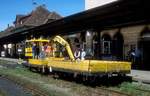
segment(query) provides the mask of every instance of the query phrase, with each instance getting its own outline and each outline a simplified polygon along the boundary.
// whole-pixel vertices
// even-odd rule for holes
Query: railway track
[[[17,85],[18,85],[23,87],[23,89],[27,90],[33,94],[33,96],[49,96],[49,95],[45,93],[41,90],[38,90],[40,89],[35,86],[36,85],[24,83],[14,79],[8,76],[0,75],[1,78],[4,78],[11,81]],[[15,63],[11,64],[9,64],[9,62],[5,64],[1,64],[2,67],[4,68],[8,68],[13,69],[19,66],[21,67],[21,66]],[[12,63],[12,62],[11,61],[11,63]]]
[[[103,87],[97,87],[93,88],[89,87],[87,91],[89,91],[87,92],[91,94],[85,95],[86,96],[133,96],[126,93],[124,93],[117,91],[113,90]],[[40,90],[35,86],[31,84],[21,83],[20,82],[13,79],[13,81],[11,78],[3,76],[0,76],[6,79],[10,80],[17,84],[21,86],[23,86],[24,89],[30,91],[32,93],[33,93],[34,96],[49,96],[49,95],[45,93],[41,90]],[[148,90],[147,90],[136,88],[136,90],[138,90],[142,92],[149,92],[150,94],[150,91]]]
[[[105,92],[104,93],[103,95],[106,96],[131,96],[131,95],[121,92],[109,89],[108,88],[98,87],[97,89]],[[99,92],[98,93],[99,95]]]
[[[33,94],[33,96],[49,96],[49,95],[45,93],[41,90],[38,90],[40,89],[35,86],[35,85],[23,83],[18,81],[18,80],[13,79],[6,76],[1,75],[1,78],[3,78],[11,81],[17,85],[22,86],[24,90],[27,90]]]
[[[126,93],[124,93],[117,91],[113,90],[103,87],[97,87],[93,88],[89,87],[87,90],[89,94],[90,92],[90,94],[84,96],[132,96]],[[34,96],[49,96],[49,95],[45,93],[41,90],[38,89],[40,88],[35,88],[37,87],[31,84],[21,83],[20,82],[15,80],[11,78],[7,78],[7,75],[6,77],[4,76],[1,77],[6,78],[10,80],[19,85],[23,86],[24,89],[30,91],[32,93],[33,93]],[[15,64],[0,64],[3,66],[7,68],[15,68],[19,65]],[[137,90],[141,92],[143,92],[150,93],[150,90],[140,89],[142,88],[138,89],[140,88],[134,88]],[[48,77],[52,77],[50,78],[54,77],[52,75],[48,75]]]
[[[92,94],[87,95],[90,96],[131,96],[131,95],[117,91],[112,90],[107,88],[99,87],[94,88],[93,90],[89,89],[88,91]]]
[[[131,95],[124,93],[109,89],[108,88],[100,87],[92,88],[92,90],[90,86],[87,91],[90,91],[88,92],[92,94],[88,94],[87,96],[131,96]],[[2,77],[9,80],[13,81],[14,83],[18,85],[23,86],[24,89],[29,91],[35,96],[49,96],[49,95],[43,92],[37,88],[36,87],[36,86],[30,84],[20,83],[19,81],[13,80],[7,77],[3,76],[0,77]],[[139,88],[135,89],[138,90],[146,92],[150,92],[149,90],[137,89]]]
[[[48,94],[44,93],[43,92],[39,90],[34,87],[28,86],[24,86],[25,88],[26,89],[30,91],[36,96],[50,96]]]

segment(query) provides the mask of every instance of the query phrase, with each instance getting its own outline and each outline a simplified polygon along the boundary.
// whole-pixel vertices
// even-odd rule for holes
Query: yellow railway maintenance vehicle
[[[25,45],[26,43],[25,54],[27,60],[27,64],[24,64],[27,66],[31,68],[42,69],[45,69],[48,63],[48,62],[47,58],[42,59],[44,58],[40,59],[42,58],[39,58],[39,56],[35,56],[35,59],[33,56],[33,49],[32,48],[35,43],[36,45],[39,49],[38,48],[39,52],[39,55],[41,50],[40,49],[40,48],[42,45],[50,43],[49,42],[49,40],[40,38],[41,39],[36,39],[26,40]],[[42,70],[44,71],[46,70]]]
[[[54,43],[55,45],[55,47],[57,47],[57,45],[61,46],[61,48],[64,48],[66,53],[68,54],[68,58],[67,58],[60,54],[58,56],[57,48],[55,48],[53,49],[56,49],[52,52],[54,53],[53,55],[48,57],[48,56],[44,59],[28,59],[28,64],[31,66],[35,66],[39,68],[42,68],[43,71],[45,71],[45,69],[49,69],[49,72],[56,73],[61,73],[65,74],[65,73],[77,75],[95,76],[99,76],[111,74],[126,74],[130,73],[131,67],[131,63],[129,62],[118,61],[114,61],[96,60],[76,60],[70,47],[69,43],[62,38],[63,37],[57,36],[51,41],[53,45]],[[29,40],[28,43],[30,42],[30,43],[34,42],[38,41],[40,44],[40,42],[43,43],[45,42],[41,40]],[[29,47],[27,47],[26,50],[32,50],[31,46]],[[27,53],[29,52],[26,52],[26,56],[32,56]],[[50,41],[46,40],[47,43]],[[30,45],[32,44],[28,44]]]

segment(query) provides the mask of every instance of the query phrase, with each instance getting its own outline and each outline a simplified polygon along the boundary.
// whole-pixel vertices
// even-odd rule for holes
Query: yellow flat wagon
[[[108,61],[92,60],[77,61],[65,60],[60,60],[62,61],[58,60],[47,60],[49,61],[48,66],[50,68],[52,68],[52,70],[59,71],[74,72],[78,72],[92,74],[108,73],[130,73],[131,67],[131,63],[129,62],[124,62],[112,61]]]

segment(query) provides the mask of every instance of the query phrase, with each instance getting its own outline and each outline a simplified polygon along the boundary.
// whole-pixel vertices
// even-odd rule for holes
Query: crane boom
[[[61,45],[65,46],[66,49],[68,53],[71,60],[75,60],[73,53],[70,47],[69,43],[60,36],[55,36],[57,37],[54,37],[53,41],[56,42],[60,43]]]

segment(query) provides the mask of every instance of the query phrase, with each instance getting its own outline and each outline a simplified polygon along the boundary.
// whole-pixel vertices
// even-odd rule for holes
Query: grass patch
[[[150,87],[149,86],[136,83],[123,82],[123,83],[118,86],[109,88],[111,89],[122,92],[126,93],[133,96],[150,96]]]
[[[1,89],[0,91],[0,96],[6,96],[5,91],[4,93]]]

